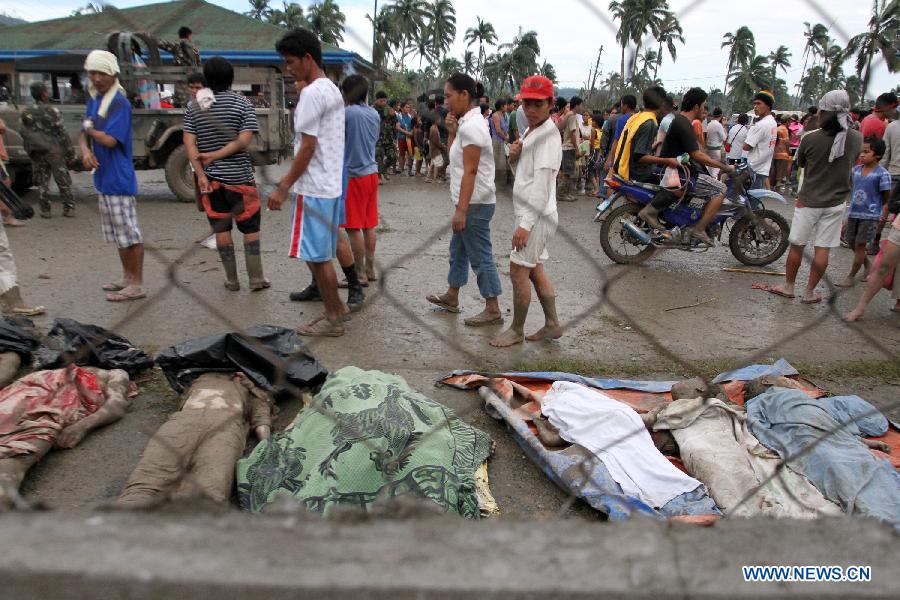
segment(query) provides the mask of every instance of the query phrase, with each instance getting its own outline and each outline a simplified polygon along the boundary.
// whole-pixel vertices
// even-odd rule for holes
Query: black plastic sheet
[[[154,360],[148,354],[137,348],[126,338],[95,325],[83,324],[71,319],[60,318],[53,321],[53,326],[43,341],[42,345],[34,353],[34,365],[36,369],[48,369],[61,368],[73,363],[83,366],[92,366],[104,369],[121,369],[127,371],[132,378],[144,370],[152,368]]]
[[[39,334],[35,331],[33,321],[24,317],[3,317],[0,321],[0,353],[13,352],[19,355],[24,363],[30,363],[33,352],[40,346]]]
[[[202,373],[213,372],[242,371],[257,385],[274,392],[276,396],[291,395],[291,388],[311,388],[323,382],[328,374],[327,370],[310,352],[296,331],[273,325],[258,325],[241,332],[221,333],[185,341],[165,349],[155,359],[174,391],[181,393]]]

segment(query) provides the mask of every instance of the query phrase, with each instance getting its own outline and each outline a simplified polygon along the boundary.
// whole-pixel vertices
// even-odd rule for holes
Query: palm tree
[[[485,45],[492,46],[496,45],[498,39],[494,28],[492,24],[482,20],[479,16],[476,19],[476,26],[466,30],[464,40],[468,47],[477,42],[479,48],[478,57],[478,71],[482,73],[485,59],[485,53],[484,49]]]
[[[733,105],[739,107],[746,104],[759,88],[764,87],[769,83],[769,72],[768,59],[761,55],[756,55],[732,74],[728,82],[732,88]]]
[[[729,47],[729,51],[727,63],[727,74],[725,86],[723,90],[723,94],[727,94],[728,80],[737,67],[745,65],[749,63],[756,53],[755,38],[751,30],[747,26],[742,26],[733,34],[729,32],[724,35],[721,48]]]
[[[768,55],[768,60],[772,70],[772,89],[776,88],[777,76],[777,71],[780,69],[786,72],[791,65],[790,59],[791,53],[786,46],[782,45]]]
[[[423,36],[427,29],[427,20],[430,14],[430,7],[425,0],[394,0],[393,4],[388,6],[388,10],[394,23],[399,40],[400,58],[400,66],[403,67],[406,59],[410,53],[418,49],[418,42]]]
[[[389,7],[383,7],[374,20],[371,15],[367,15],[368,20],[373,24],[375,43],[373,50],[373,63],[376,68],[386,68],[388,57],[392,55],[394,49],[399,48],[400,44],[400,37],[394,20]]]
[[[245,13],[245,15],[257,20],[265,20],[270,11],[269,0],[249,0],[251,6],[251,10]]]
[[[657,63],[654,68],[653,79],[656,80],[659,67],[661,66],[663,55],[663,46],[665,45],[672,60],[675,61],[677,55],[676,42],[684,44],[683,30],[677,17],[673,12],[667,11],[663,21],[658,39],[659,47],[657,51]]]
[[[308,27],[309,23],[304,14],[303,8],[299,4],[283,1],[283,10],[273,9],[266,16],[266,20],[270,23],[280,26],[286,29],[294,29],[304,27]]]
[[[462,71],[462,64],[455,58],[446,57],[438,62],[437,67],[438,76],[440,80],[445,80],[454,74]]]
[[[870,82],[872,62],[875,55],[879,53],[883,56],[890,72],[900,71],[900,55],[897,50],[896,44],[900,33],[900,0],[873,0],[872,15],[868,24],[868,30],[851,38],[847,44],[846,56],[856,55],[856,61],[855,65],[857,74],[861,79],[861,96],[864,97]]]
[[[624,81],[625,77],[625,50],[631,38],[630,31],[628,27],[631,17],[631,8],[628,0],[618,1],[614,0],[609,4],[608,8],[613,18],[619,20],[619,28],[616,34],[616,39],[621,48],[620,77],[620,81]]]
[[[502,44],[498,47],[501,53],[506,49],[505,59],[508,64],[507,75],[512,90],[516,89],[516,82],[538,71],[537,57],[541,54],[536,31],[525,31],[515,37],[511,43]]]
[[[343,41],[343,34],[346,18],[344,14],[333,0],[322,0],[321,3],[311,5],[308,9],[308,17],[309,24],[312,30],[319,35],[321,42],[336,45]]]
[[[636,60],[636,69],[642,79],[649,80],[650,78],[650,71],[658,62],[657,50],[647,48]]]
[[[478,65],[477,60],[474,53],[469,50],[465,50],[463,54],[462,61],[463,72],[467,74],[471,75],[477,71]]]
[[[430,22],[428,29],[428,42],[430,53],[436,59],[448,52],[456,37],[456,12],[451,0],[434,0],[429,16]]]
[[[651,35],[657,39],[661,34],[663,25],[669,12],[667,0],[626,0],[626,4],[631,8],[626,18],[629,23],[628,29],[630,30],[631,39],[635,44],[635,60],[631,66],[631,72],[633,77],[638,56],[640,56],[643,43],[646,36]]]
[[[804,46],[803,54],[804,64],[800,79],[797,85],[798,92],[802,88],[802,84],[807,72],[807,65],[809,57],[813,56],[813,65],[815,64],[815,60],[818,53],[818,49],[824,42],[827,43],[828,37],[828,30],[823,24],[819,23],[811,27],[809,23],[804,23],[806,29],[804,35],[806,42]]]
[[[552,64],[548,63],[545,59],[538,69],[538,73],[543,76],[548,78],[552,83],[557,83],[557,75],[555,69]]]

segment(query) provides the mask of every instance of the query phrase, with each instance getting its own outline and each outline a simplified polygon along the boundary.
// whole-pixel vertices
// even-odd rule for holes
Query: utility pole
[[[378,9],[378,0],[374,0],[374,7],[372,19],[373,26],[372,45],[372,62],[374,69],[371,85],[369,101],[373,101],[375,92],[375,79],[378,75],[378,66],[376,62],[377,27]]]

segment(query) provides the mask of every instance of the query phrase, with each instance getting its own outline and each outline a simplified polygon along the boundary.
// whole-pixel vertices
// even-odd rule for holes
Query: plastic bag
[[[276,396],[291,396],[294,388],[311,388],[324,381],[328,373],[324,366],[312,355],[296,331],[272,325],[258,325],[241,332],[221,333],[185,341],[161,351],[155,359],[173,389],[181,394],[201,373],[212,372],[242,371],[257,385],[274,392]]]
[[[29,319],[22,317],[3,317],[0,321],[0,353],[13,352],[19,355],[24,363],[30,363],[33,353],[40,345],[39,335],[34,329],[34,323]]]
[[[95,325],[83,324],[71,319],[60,318],[55,320],[41,347],[34,354],[34,369],[51,369],[64,367],[72,363],[82,366],[93,366],[105,369],[121,369],[127,371],[132,378],[143,370],[152,368],[154,361],[148,354],[133,346],[128,339]]]

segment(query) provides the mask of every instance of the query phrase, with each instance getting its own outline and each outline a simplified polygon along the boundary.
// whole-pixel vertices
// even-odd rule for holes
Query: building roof
[[[205,56],[224,54],[266,56],[269,61],[279,59],[274,50],[275,43],[285,33],[282,28],[201,0],[175,0],[175,1],[118,9],[110,5],[102,12],[9,26],[0,26],[0,58],[6,58],[14,51],[17,55],[32,56],[64,51],[106,48],[106,35],[119,31],[147,31],[162,39],[178,40],[177,32],[180,27],[187,26],[193,31],[193,42]],[[371,64],[354,53],[323,43],[323,56],[326,62],[352,62],[361,67],[371,69]]]

